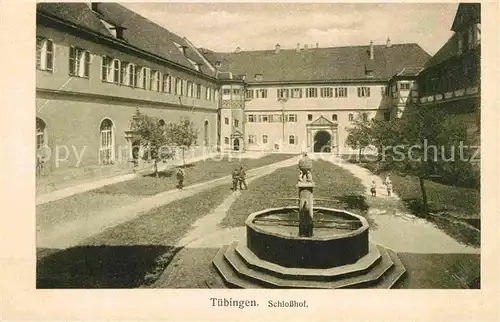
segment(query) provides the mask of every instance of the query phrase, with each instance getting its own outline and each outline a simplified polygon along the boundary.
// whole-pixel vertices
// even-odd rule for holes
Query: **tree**
[[[353,126],[346,128],[348,135],[346,139],[346,145],[352,148],[359,150],[359,158],[361,158],[362,151],[372,143],[371,122],[366,116],[361,113],[359,113],[353,122]]]
[[[422,198],[423,210],[425,214],[429,215],[429,208],[425,180],[439,174],[449,161],[449,152],[458,150],[460,142],[467,142],[467,134],[463,125],[453,120],[452,116],[448,115],[446,111],[426,106],[415,106],[407,109],[405,114],[400,120],[376,122],[373,127],[373,138],[377,146],[382,152],[381,157],[386,169],[395,170],[418,177]],[[453,163],[462,164],[468,160],[458,158],[455,152]]]
[[[198,135],[198,129],[195,128],[193,123],[189,120],[182,120],[177,123],[169,123],[166,128],[166,133],[169,140],[169,143],[180,148],[182,152],[183,164],[185,166],[185,151],[191,148],[196,142]]]
[[[158,176],[158,162],[167,160],[173,158],[173,152],[168,145],[169,141],[165,130],[165,126],[161,123],[159,118],[153,117],[143,114],[137,109],[136,113],[133,117],[131,123],[131,128],[133,135],[133,142],[139,142],[140,147],[143,151],[142,159],[154,162],[154,173],[157,178]]]

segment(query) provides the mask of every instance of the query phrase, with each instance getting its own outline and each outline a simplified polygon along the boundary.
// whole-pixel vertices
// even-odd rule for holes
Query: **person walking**
[[[373,179],[372,183],[370,191],[371,191],[371,195],[372,197],[376,197],[376,191],[377,193],[376,189],[377,187],[376,185],[376,181],[374,180]]]
[[[232,185],[233,183],[232,189],[233,191],[237,191],[238,190],[238,186],[240,174],[237,168],[234,168],[232,172]]]
[[[179,167],[177,172],[176,175],[178,183],[178,187],[179,189],[183,189],[184,185],[185,173],[184,169],[181,167]]]
[[[391,195],[393,189],[392,184],[393,183],[389,181],[386,185],[387,186],[387,190],[388,196],[392,196]]]
[[[248,190],[248,187],[246,181],[246,173],[242,166],[241,165],[239,172],[239,186],[240,190],[243,190],[243,186],[245,190]]]

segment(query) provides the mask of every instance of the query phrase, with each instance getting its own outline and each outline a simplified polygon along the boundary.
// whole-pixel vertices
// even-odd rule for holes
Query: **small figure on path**
[[[232,189],[233,191],[237,191],[238,189],[238,183],[240,179],[239,180],[240,175],[239,170],[236,168],[234,168],[232,172],[232,185],[233,183]]]
[[[178,187],[179,189],[183,189],[184,185],[184,181],[185,175],[184,169],[181,167],[179,167],[177,173],[176,172],[176,176],[178,183]]]
[[[387,190],[388,196],[391,196],[392,191],[393,187],[392,186],[392,182],[389,181],[386,185],[387,186]]]
[[[374,180],[373,179],[372,183],[370,191],[371,191],[371,195],[372,197],[376,197],[376,190],[377,186],[376,185],[376,181]]]
[[[239,186],[240,190],[243,190],[243,185],[245,190],[248,190],[248,187],[246,181],[246,173],[242,166],[241,165],[239,172]]]
[[[390,178],[390,176],[388,173],[385,178],[384,183],[385,185],[392,184],[392,182]]]
[[[299,160],[298,166],[300,171],[299,176],[299,182],[305,182],[303,181],[312,182],[312,176],[311,172],[312,168],[312,160],[308,158],[307,153],[303,153],[303,156],[301,160]]]

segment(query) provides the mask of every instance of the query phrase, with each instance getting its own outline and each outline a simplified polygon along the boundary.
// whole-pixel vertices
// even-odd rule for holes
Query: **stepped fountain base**
[[[314,237],[298,237],[297,217],[298,207],[285,207],[264,210],[250,215],[246,221],[247,231],[247,243],[238,242],[222,247],[213,260],[213,264],[224,281],[223,287],[236,288],[301,288],[324,289],[351,288],[392,288],[407,271],[395,252],[382,246],[369,243],[368,238],[369,227],[365,218],[342,210],[326,208],[314,208]]]

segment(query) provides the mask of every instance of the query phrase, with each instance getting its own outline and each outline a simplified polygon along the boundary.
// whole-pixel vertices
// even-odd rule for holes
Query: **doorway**
[[[233,150],[235,151],[239,151],[240,149],[240,141],[237,137],[235,140],[234,138],[233,145]]]
[[[331,134],[328,132],[323,130],[317,132],[314,137],[314,147],[313,151],[316,152],[323,152],[330,153],[331,151]]]

